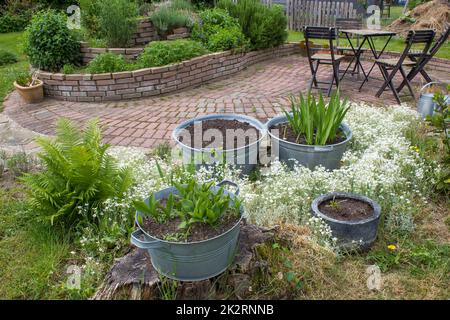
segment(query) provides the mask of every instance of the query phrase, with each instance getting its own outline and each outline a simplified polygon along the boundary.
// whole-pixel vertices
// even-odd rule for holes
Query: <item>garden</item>
[[[166,141],[150,149],[104,143],[108,128],[99,117],[80,122],[63,117],[57,120],[54,136],[36,135],[37,152],[13,152],[0,150],[0,299],[344,299],[450,299],[450,159],[448,86],[431,85],[428,95],[431,110],[418,110],[411,104],[376,106],[349,98],[339,88],[329,97],[307,91],[290,93],[277,116],[263,120],[248,114],[207,112],[174,124]],[[256,0],[185,1],[74,0],[81,10],[80,28],[70,29],[64,9],[73,2],[38,1],[37,8],[25,1],[11,1],[0,18],[1,63],[0,102],[13,86],[30,108],[39,108],[48,99],[72,101],[75,111],[79,102],[95,109],[96,102],[133,99],[167,94],[229,77],[258,62],[299,53],[299,45],[286,42],[297,34],[286,30],[287,18],[281,5],[266,6]],[[439,53],[448,56],[448,42]]]

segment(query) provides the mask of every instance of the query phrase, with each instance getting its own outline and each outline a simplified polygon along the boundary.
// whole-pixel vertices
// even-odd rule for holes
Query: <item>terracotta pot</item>
[[[44,97],[43,82],[38,79],[36,80],[37,84],[29,87],[26,87],[20,86],[15,80],[14,85],[16,89],[24,100],[25,102],[30,103],[37,103],[42,101]]]

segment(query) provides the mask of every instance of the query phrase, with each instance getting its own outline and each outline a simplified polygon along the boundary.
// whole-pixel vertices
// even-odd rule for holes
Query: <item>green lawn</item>
[[[2,104],[6,95],[13,87],[13,82],[18,72],[26,71],[28,67],[28,63],[27,58],[23,53],[22,38],[24,33],[19,32],[15,33],[0,34],[0,48],[10,51],[18,55],[19,59],[17,63],[0,67],[0,112],[2,109]]]

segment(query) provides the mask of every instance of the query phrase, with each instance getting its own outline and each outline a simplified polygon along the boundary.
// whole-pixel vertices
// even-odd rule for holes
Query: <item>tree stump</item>
[[[207,280],[192,282],[180,282],[162,278],[153,267],[147,251],[136,248],[131,249],[124,257],[117,259],[106,276],[102,285],[92,299],[98,300],[113,299],[161,299],[161,288],[170,283],[176,299],[209,299],[218,297],[217,289],[218,283],[231,289],[236,298],[240,298],[248,292],[252,275],[265,266],[263,261],[258,261],[256,253],[257,247],[274,239],[274,234],[277,228],[264,228],[244,223],[241,228],[238,252],[233,263],[227,271],[221,275]]]

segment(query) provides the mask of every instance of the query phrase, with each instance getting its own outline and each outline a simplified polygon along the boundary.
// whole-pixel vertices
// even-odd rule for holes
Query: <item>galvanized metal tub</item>
[[[172,135],[173,140],[179,145],[182,151],[183,163],[188,164],[194,163],[197,169],[201,167],[208,167],[213,164],[224,163],[235,166],[242,174],[247,175],[258,165],[258,154],[261,141],[266,137],[266,128],[261,122],[254,118],[248,116],[236,114],[213,114],[204,116],[197,117],[184,122],[179,125],[173,130]],[[197,148],[189,146],[180,141],[179,137],[186,128],[195,123],[214,119],[235,120],[248,123],[256,129],[259,133],[259,138],[251,143],[242,147],[230,149],[220,148]]]
[[[141,212],[136,212],[136,225],[140,228],[131,234],[131,243],[139,248],[148,250],[153,267],[160,273],[167,277],[181,281],[201,281],[218,275],[224,272],[232,263],[237,249],[241,223],[244,213],[244,207],[241,207],[241,217],[237,223],[230,229],[226,232],[213,238],[202,241],[184,243],[178,242],[167,241],[154,237],[146,232],[139,223],[139,216],[143,217]],[[158,200],[166,199],[170,194],[178,194],[178,190],[174,187],[170,187],[155,193],[155,198]],[[233,200],[239,193],[239,189],[237,185],[230,181],[224,180],[212,189],[217,192],[220,186],[225,184],[234,185],[237,189],[234,193],[224,190],[224,194],[229,194]]]
[[[311,204],[312,214],[324,220],[331,228],[333,236],[337,238],[339,246],[346,249],[359,249],[366,250],[376,241],[378,226],[381,214],[381,208],[378,203],[367,197],[361,195],[343,192],[333,192],[319,196]],[[343,221],[334,219],[320,212],[319,208],[320,204],[334,198],[349,198],[366,202],[374,209],[374,214],[369,218],[358,221]]]
[[[345,124],[341,124],[340,128],[346,136],[346,140],[336,144],[320,146],[315,146],[292,143],[281,139],[272,133],[270,132],[270,128],[276,125],[287,122],[287,118],[284,114],[269,120],[266,125],[267,131],[271,138],[272,152],[278,153],[278,157],[280,161],[286,163],[290,168],[294,165],[296,160],[300,164],[312,170],[316,167],[320,165],[327,169],[332,170],[339,168],[340,162],[348,144],[352,137],[352,130]]]
[[[434,94],[432,93],[421,93],[420,96],[419,100],[417,104],[417,111],[421,114],[424,119],[428,116],[432,116],[434,112],[436,107],[436,103],[434,100]],[[431,85],[435,84],[439,85],[444,83],[438,82],[430,82],[423,86],[420,91],[421,92],[426,88]],[[450,96],[446,95],[445,98],[448,104],[449,102],[450,104]]]

